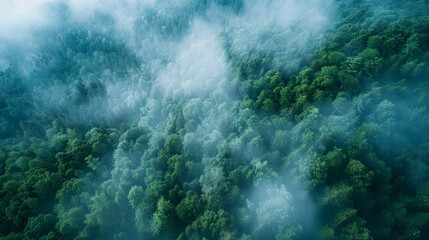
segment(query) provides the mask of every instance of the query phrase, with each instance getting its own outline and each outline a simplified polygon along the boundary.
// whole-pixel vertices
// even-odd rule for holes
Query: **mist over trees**
[[[196,0],[94,1],[72,0],[46,0],[26,1],[12,0],[0,4],[0,239],[113,239],[117,240],[140,239],[354,239],[429,239],[429,18],[429,3],[424,0],[355,1],[335,0],[312,1],[276,0]]]

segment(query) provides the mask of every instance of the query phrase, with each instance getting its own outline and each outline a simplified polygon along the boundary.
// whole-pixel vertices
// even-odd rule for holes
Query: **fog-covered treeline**
[[[429,4],[424,0],[355,1],[335,0],[213,0],[142,0],[115,1],[111,0],[7,0],[0,4],[0,239],[7,239],[358,239],[429,239]]]

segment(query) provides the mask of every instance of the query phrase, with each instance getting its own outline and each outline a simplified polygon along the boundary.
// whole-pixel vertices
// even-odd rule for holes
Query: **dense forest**
[[[232,239],[247,240],[324,239],[367,240],[371,239],[408,240],[429,239],[429,0],[419,0],[141,0],[116,1],[112,0],[5,0],[0,6],[0,240],[112,239],[119,240],[144,239]]]

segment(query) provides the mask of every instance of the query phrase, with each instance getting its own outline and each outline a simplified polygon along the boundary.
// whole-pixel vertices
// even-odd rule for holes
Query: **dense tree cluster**
[[[55,36],[39,44],[50,46],[36,55],[20,59],[12,63],[33,63],[31,69],[12,64],[0,72],[0,239],[331,239],[429,239],[429,97],[429,6],[426,1],[392,1],[388,3],[373,1],[334,1],[339,16],[323,36],[324,41],[307,49],[255,48],[243,53],[234,48],[233,37],[238,34],[231,26],[219,35],[231,75],[219,80],[218,87],[198,90],[209,94],[203,96],[181,89],[159,90],[156,74],[163,69],[176,69],[181,62],[166,58],[163,51],[135,53],[129,46],[156,39],[171,43],[191,30],[189,20],[196,16],[208,18],[210,6],[215,5],[232,15],[245,14],[245,2],[220,0],[213,3],[198,1],[177,12],[149,10],[135,24],[138,42],[130,43],[115,39],[113,19],[103,15],[92,15],[97,22],[90,30],[84,25],[51,30],[44,34]],[[47,100],[46,88],[55,90],[67,97]],[[125,96],[120,91],[135,94]],[[274,40],[265,43],[284,43]]]

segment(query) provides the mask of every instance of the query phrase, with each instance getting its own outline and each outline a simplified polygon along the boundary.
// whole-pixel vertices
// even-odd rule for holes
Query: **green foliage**
[[[176,206],[175,210],[178,217],[181,222],[188,224],[192,222],[196,219],[197,216],[199,216],[203,206],[203,203],[201,199],[196,193],[192,191],[188,191],[185,198],[181,200],[181,202]]]
[[[160,233],[165,231],[171,228],[171,223],[173,219],[174,213],[174,205],[173,205],[168,201],[166,201],[162,196],[158,201],[157,205],[157,209],[156,211],[153,215],[151,226],[151,232],[154,237],[158,237]]]
[[[22,56],[25,49],[7,51],[18,56],[0,56],[0,239],[377,239],[429,239],[429,105],[429,86],[426,80],[429,73],[429,26],[427,1],[333,1],[338,6],[328,32],[321,34],[318,49],[286,43],[281,32],[255,34],[263,46],[265,38],[278,45],[265,49],[252,49],[237,53],[232,46],[236,32],[228,20],[246,14],[243,1],[210,1],[188,2],[185,8],[171,12],[164,7],[146,10],[126,29],[137,37],[127,44],[114,34],[119,26],[105,12],[91,13],[91,29],[81,22],[34,35],[35,46],[40,43],[40,53]],[[226,27],[214,39],[220,42],[222,59],[230,72],[222,76],[227,84],[216,85],[207,95],[204,83],[212,81],[198,66],[177,66],[199,58],[177,51],[177,60],[166,53],[190,31],[192,19],[209,19],[220,13],[232,14],[221,21]],[[67,97],[59,101],[54,97],[46,104],[38,96],[54,90]],[[189,78],[198,79],[197,94],[190,93],[182,85]],[[301,27],[298,20],[287,32],[291,36]],[[166,43],[163,50],[152,48],[151,42]],[[146,46],[140,52],[129,50],[139,43]],[[122,96],[114,99],[105,98],[108,93]],[[117,108],[110,108],[109,101],[118,101]],[[178,78],[188,70],[191,74]],[[102,103],[93,107],[94,100]],[[2,65],[11,58],[9,66]]]
[[[232,231],[234,223],[234,218],[227,212],[222,209],[218,211],[205,211],[204,214],[199,216],[186,230],[186,235],[190,238],[194,235],[211,239],[215,239],[219,237],[224,237],[236,234]]]

